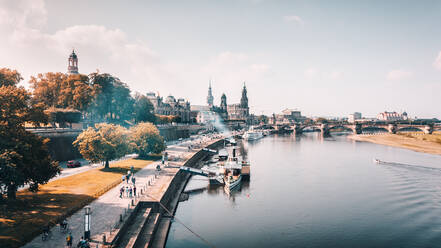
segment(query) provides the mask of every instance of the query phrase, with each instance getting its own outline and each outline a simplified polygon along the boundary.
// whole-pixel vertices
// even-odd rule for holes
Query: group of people
[[[88,241],[82,236],[77,245],[77,248],[90,248],[90,245]],[[71,233],[69,233],[66,237],[66,246],[69,248],[73,247],[72,246],[73,241],[73,237]]]
[[[136,191],[137,189],[135,184],[133,184],[133,187],[129,185],[130,186],[125,186],[123,185],[120,189],[120,198],[133,198],[131,197],[136,196]]]
[[[120,198],[131,198],[134,196],[136,196],[136,179],[134,176],[134,168],[135,167],[131,166],[130,170],[127,171],[127,174],[122,176],[122,180],[124,183],[125,181],[127,185],[122,185],[122,187],[120,189]],[[131,181],[131,185],[130,183]]]

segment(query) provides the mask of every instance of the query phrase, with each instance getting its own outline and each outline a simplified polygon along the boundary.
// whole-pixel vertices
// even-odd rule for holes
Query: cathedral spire
[[[208,95],[207,98],[207,102],[208,106],[212,107],[213,105],[214,98],[212,94],[211,82],[211,78],[209,81]]]

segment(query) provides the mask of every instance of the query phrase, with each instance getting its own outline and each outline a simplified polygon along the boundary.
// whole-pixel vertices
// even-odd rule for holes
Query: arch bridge
[[[411,124],[389,123],[378,123],[373,122],[369,123],[356,123],[352,124],[348,123],[323,123],[301,124],[287,125],[289,124],[275,125],[273,127],[278,130],[290,130],[297,134],[301,133],[307,128],[316,129],[320,130],[323,135],[329,135],[331,130],[338,129],[347,130],[352,132],[355,134],[362,134],[363,132],[376,131],[381,131],[388,132],[394,134],[398,132],[407,131],[420,131],[426,134],[431,134],[437,130],[441,130],[441,125],[429,124]]]

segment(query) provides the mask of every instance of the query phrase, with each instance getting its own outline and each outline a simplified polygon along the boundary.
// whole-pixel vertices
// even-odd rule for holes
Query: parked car
[[[67,162],[67,167],[70,168],[80,167],[81,165],[82,164],[78,161],[74,160],[71,160]]]

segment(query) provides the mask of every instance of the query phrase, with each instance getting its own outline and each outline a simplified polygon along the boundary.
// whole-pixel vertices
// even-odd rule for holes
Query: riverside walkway
[[[140,198],[120,198],[120,188],[129,184],[122,182],[117,186],[104,194],[92,202],[88,205],[91,209],[91,237],[93,239],[102,234],[111,234],[113,229],[120,220],[120,215],[125,215],[133,200],[137,201]],[[167,189],[172,179],[179,169],[175,168],[164,168],[159,172],[156,171],[156,166],[160,163],[158,161],[148,165],[134,175],[136,179],[137,195],[145,185],[153,184],[145,188],[149,198],[160,199]],[[170,165],[178,166],[182,165],[197,152],[206,146],[216,141],[222,137],[202,137],[192,141],[181,142],[180,144],[169,146],[166,151],[170,160]],[[66,247],[66,237],[68,233],[61,233],[59,226],[55,226],[51,229],[51,233],[46,241],[42,241],[41,235],[35,238],[24,246],[26,248],[35,248],[39,247],[52,248]],[[69,226],[69,232],[71,232],[73,237],[73,247],[76,247],[76,245],[84,234],[84,221],[85,211],[84,207],[67,219]],[[97,247],[94,243],[91,247]],[[158,175],[157,179],[154,175]]]

